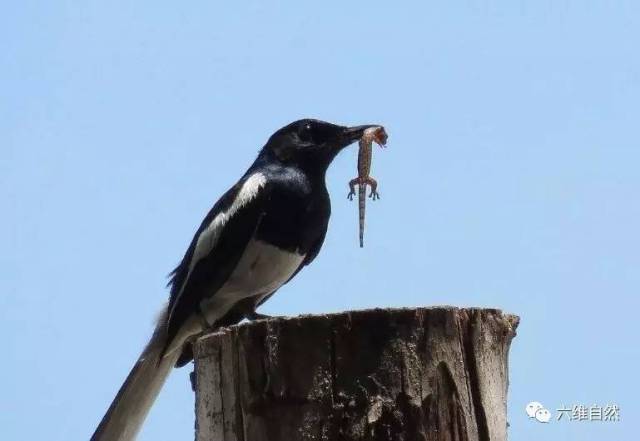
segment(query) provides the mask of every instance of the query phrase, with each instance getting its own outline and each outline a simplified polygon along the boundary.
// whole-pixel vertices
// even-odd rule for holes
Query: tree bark
[[[316,440],[337,441],[499,441],[507,439],[506,399],[508,383],[508,352],[519,318],[494,309],[438,307],[411,309],[381,309],[263,320],[222,329],[202,337],[195,343],[196,389],[196,441],[304,441]]]

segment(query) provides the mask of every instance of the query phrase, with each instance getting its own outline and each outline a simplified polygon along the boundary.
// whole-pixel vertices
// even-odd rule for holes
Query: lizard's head
[[[364,134],[366,129],[380,126],[374,125],[364,125],[352,127],[347,127],[313,119],[303,119],[294,122],[276,131],[269,139],[263,150],[272,154],[282,163],[298,165],[307,170],[317,170],[324,173],[335,156],[345,147],[360,139]]]

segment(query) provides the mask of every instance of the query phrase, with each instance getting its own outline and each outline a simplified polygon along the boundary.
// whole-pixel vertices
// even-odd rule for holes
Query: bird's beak
[[[344,147],[360,139],[363,135],[365,130],[369,128],[376,127],[380,127],[380,125],[362,125],[358,126],[349,127],[345,128],[342,134],[342,140],[344,143]]]

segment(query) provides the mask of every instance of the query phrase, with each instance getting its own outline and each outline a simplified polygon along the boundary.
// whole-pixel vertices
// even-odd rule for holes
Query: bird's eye
[[[301,140],[307,142],[311,141],[313,136],[312,131],[313,133],[313,127],[311,123],[305,123],[300,129],[298,135]]]

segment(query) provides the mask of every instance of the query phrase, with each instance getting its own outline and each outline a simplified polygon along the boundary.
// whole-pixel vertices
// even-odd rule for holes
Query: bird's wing
[[[215,295],[216,291],[222,287],[236,266],[249,241],[253,236],[264,213],[266,203],[269,197],[270,190],[266,177],[257,171],[244,177],[220,198],[205,218],[195,235],[182,261],[172,273],[170,281],[171,293],[168,309],[167,328],[167,346],[171,341],[189,316],[198,310],[200,302],[207,296]]]
[[[324,242],[326,236],[327,228],[325,227],[322,232],[307,253],[304,259],[291,277],[287,280],[286,284],[297,275],[300,270],[311,263],[317,256]]]

